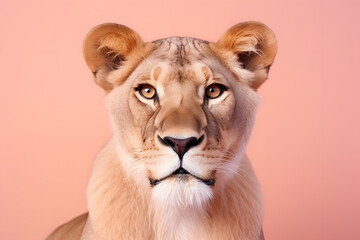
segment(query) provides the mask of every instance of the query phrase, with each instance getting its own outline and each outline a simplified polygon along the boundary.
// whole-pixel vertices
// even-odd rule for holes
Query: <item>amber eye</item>
[[[151,99],[155,97],[156,95],[156,89],[152,86],[148,84],[144,84],[142,85],[141,85],[135,90],[139,91],[140,95],[145,98],[147,99]]]
[[[217,98],[217,97],[221,96],[224,91],[225,89],[226,91],[226,87],[220,84],[212,84],[208,86],[205,91],[207,97],[211,99]]]
[[[155,97],[156,95],[156,89],[152,86],[149,84],[143,84],[136,88],[136,91],[139,91],[140,95],[145,98],[147,99],[151,99]]]

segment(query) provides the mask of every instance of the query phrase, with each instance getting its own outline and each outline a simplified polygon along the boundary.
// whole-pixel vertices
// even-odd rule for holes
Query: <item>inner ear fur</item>
[[[255,79],[252,79],[249,85],[256,90],[267,78],[270,67],[276,55],[277,49],[277,42],[274,34],[270,28],[259,22],[243,22],[231,27],[219,40],[215,45],[215,48],[222,53],[226,53],[230,52],[236,55],[236,59],[243,68],[255,73]]]
[[[113,88],[113,84],[107,81],[106,78],[109,72],[118,69],[135,49],[144,45],[144,44],[141,38],[136,32],[125,26],[112,23],[107,23],[96,26],[88,33],[84,41],[83,50],[84,57],[87,64],[93,73],[95,81],[101,87],[108,91]]]

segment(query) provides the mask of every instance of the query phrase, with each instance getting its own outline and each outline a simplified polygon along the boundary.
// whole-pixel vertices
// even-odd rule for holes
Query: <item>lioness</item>
[[[277,50],[276,40],[272,31],[260,22],[244,22],[233,26],[215,43],[187,37],[173,37],[145,43],[137,33],[127,27],[116,24],[102,24],[91,30],[84,42],[84,57],[94,76],[94,81],[107,92],[106,101],[114,133],[112,137],[97,157],[87,192],[89,212],[59,227],[46,239],[121,240],[256,240],[263,239],[261,223],[263,211],[261,191],[252,168],[244,152],[253,126],[258,98],[256,91],[266,79]]]

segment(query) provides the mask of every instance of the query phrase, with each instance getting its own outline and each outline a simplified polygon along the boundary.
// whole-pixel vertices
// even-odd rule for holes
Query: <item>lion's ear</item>
[[[84,40],[83,53],[87,64],[93,73],[94,77],[96,83],[107,91],[111,90],[113,88],[113,84],[106,79],[109,72],[118,69],[126,61],[128,56],[137,48],[141,47],[144,43],[139,35],[128,27],[121,25],[108,23],[106,24],[102,24],[97,26],[90,31]]]
[[[277,44],[275,36],[269,27],[259,22],[243,22],[231,27],[220,39],[214,46],[221,52],[230,52],[236,55],[238,62],[244,68],[255,73],[255,78],[248,84],[255,90],[267,79],[269,70],[277,51]]]

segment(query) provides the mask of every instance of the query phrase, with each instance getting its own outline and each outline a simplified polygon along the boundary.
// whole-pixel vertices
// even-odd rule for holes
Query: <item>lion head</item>
[[[106,102],[114,132],[113,139],[119,161],[127,177],[133,180],[141,191],[148,192],[153,202],[166,209],[179,207],[202,209],[213,199],[216,194],[220,194],[228,188],[239,173],[244,157],[244,153],[254,121],[256,107],[258,103],[257,89],[267,78],[269,70],[276,53],[276,40],[271,30],[263,24],[255,22],[245,22],[233,26],[215,43],[187,37],[173,37],[145,43],[138,34],[125,26],[114,24],[105,24],[95,27],[87,36],[84,45],[84,55],[87,63],[93,73],[95,82],[107,92]]]

